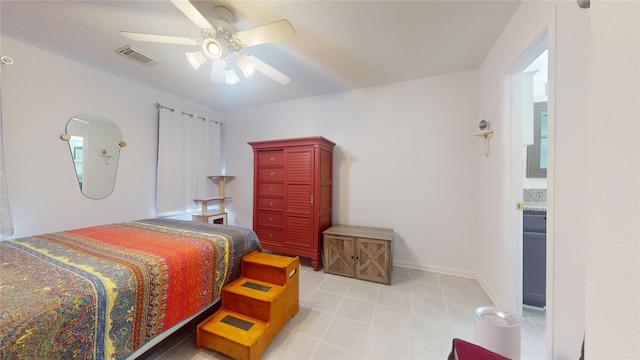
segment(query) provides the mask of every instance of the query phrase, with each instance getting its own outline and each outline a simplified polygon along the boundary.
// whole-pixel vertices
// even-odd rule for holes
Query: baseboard
[[[416,270],[426,271],[440,274],[460,277],[477,280],[480,285],[492,302],[499,307],[500,305],[495,294],[480,274],[476,272],[468,271],[452,268],[416,263],[393,260],[393,266]]]
[[[393,266],[417,270],[432,272],[441,274],[461,277],[473,279],[477,279],[477,273],[458,269],[444,267],[417,263],[408,262],[393,260]]]
[[[483,289],[492,302],[497,306],[495,307],[501,308],[501,304],[498,302],[498,298],[492,290],[487,284],[483,277],[479,274],[476,278],[480,285]]]

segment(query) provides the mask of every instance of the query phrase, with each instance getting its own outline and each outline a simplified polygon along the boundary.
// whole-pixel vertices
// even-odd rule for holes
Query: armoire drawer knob
[[[273,217],[269,217],[269,221],[271,222],[275,219]]]
[[[270,171],[270,176],[273,176],[274,174],[273,170],[271,173]]]

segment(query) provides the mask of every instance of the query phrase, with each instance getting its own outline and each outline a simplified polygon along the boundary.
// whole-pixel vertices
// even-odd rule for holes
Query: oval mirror
[[[93,199],[103,199],[110,195],[114,188],[122,138],[119,127],[107,117],[97,114],[79,114],[70,119],[66,126],[66,133],[63,138],[68,142],[78,181],[81,191],[86,197]]]

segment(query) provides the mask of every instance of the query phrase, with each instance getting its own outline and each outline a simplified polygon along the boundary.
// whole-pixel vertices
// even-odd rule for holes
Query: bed
[[[126,359],[165,333],[172,331],[182,323],[217,302],[223,286],[239,276],[241,259],[245,255],[262,248],[253,230],[237,227],[178,220],[148,219],[46,234],[0,242],[0,359]]]

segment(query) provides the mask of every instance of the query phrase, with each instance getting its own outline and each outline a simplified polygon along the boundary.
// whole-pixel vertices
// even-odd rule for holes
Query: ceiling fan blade
[[[121,31],[121,34],[127,38],[136,41],[152,42],[163,43],[175,44],[192,45],[199,45],[200,41],[195,39],[189,38],[172,36],[160,35],[141,33]]]
[[[188,18],[197,26],[201,29],[209,29],[214,28],[202,15],[189,1],[179,0],[171,0],[172,3]]]
[[[251,46],[294,38],[296,34],[295,30],[289,22],[285,19],[247,30],[237,32],[236,35],[243,44],[245,46]]]
[[[247,55],[244,59],[249,62],[255,65],[257,71],[258,71],[278,82],[283,85],[287,84],[292,80],[288,76],[257,58],[251,55]]]

